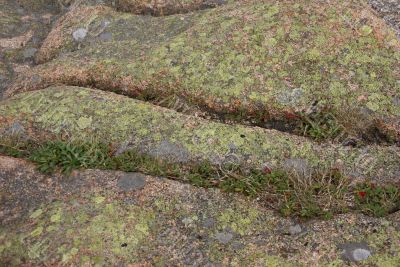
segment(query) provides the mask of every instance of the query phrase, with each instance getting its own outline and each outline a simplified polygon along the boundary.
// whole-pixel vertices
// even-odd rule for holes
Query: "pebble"
[[[345,260],[352,262],[358,262],[366,259],[371,256],[371,251],[367,243],[365,242],[349,242],[351,243],[346,243],[339,246],[343,251],[342,254],[342,258]]]
[[[74,34],[72,34],[75,41],[83,41],[85,38],[88,32],[87,30],[83,28],[81,28],[77,29],[77,30],[72,33]]]
[[[220,232],[216,234],[216,238],[220,243],[225,244],[229,243],[232,239],[233,238],[233,234],[232,233]]]
[[[302,227],[298,224],[294,225],[293,225],[289,227],[289,232],[291,235],[295,235],[299,234],[303,231]]]
[[[108,32],[103,32],[105,33],[101,33],[99,37],[100,40],[103,41],[108,41],[112,40],[112,33]]]
[[[34,56],[37,51],[37,49],[35,48],[28,48],[23,51],[23,55],[24,59],[28,59],[34,57]]]
[[[213,218],[209,218],[205,220],[203,224],[204,227],[209,228],[213,227],[215,224],[215,220]]]

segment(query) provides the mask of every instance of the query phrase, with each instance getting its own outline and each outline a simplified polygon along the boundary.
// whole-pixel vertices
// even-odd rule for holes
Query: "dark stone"
[[[206,0],[201,4],[200,9],[214,8],[225,4],[226,4],[226,0]]]
[[[117,185],[121,190],[126,192],[131,191],[139,190],[144,188],[146,181],[145,175],[144,175],[140,173],[125,173],[122,178],[118,179]]]
[[[243,243],[239,242],[234,242],[233,244],[232,242],[231,248],[235,250],[240,250],[244,248],[245,246]]]
[[[349,139],[345,140],[342,144],[343,146],[347,146],[356,147],[357,145],[357,141],[354,139]]]

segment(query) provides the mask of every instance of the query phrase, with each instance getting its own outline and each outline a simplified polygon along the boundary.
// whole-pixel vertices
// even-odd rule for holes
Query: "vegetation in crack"
[[[41,144],[23,141],[11,143],[3,140],[0,143],[0,154],[29,159],[37,164],[38,170],[45,173],[60,171],[67,175],[74,169],[87,168],[93,168],[131,172],[141,172],[149,175],[160,176],[189,183],[196,186],[208,188],[215,187],[225,192],[240,193],[250,197],[257,198],[268,206],[279,211],[283,216],[298,216],[303,218],[322,217],[328,218],[335,214],[353,210],[380,217],[396,211],[400,209],[400,191],[398,185],[393,184],[379,185],[365,182],[355,186],[350,184],[349,179],[343,176],[340,170],[336,168],[322,166],[317,171],[300,173],[294,171],[289,173],[282,170],[272,170],[267,167],[263,169],[250,169],[234,164],[216,166],[207,161],[175,164],[151,157],[134,150],[126,151],[117,155],[111,145],[95,142],[91,143],[78,141],[68,142],[62,140],[50,141]]]

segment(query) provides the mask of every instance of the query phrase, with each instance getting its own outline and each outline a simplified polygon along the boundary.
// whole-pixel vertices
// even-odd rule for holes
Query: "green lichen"
[[[58,87],[18,95],[3,102],[0,108],[2,116],[21,123],[27,129],[34,125],[33,135],[41,135],[45,132],[49,133],[66,135],[76,139],[90,141],[98,139],[104,144],[113,143],[117,148],[128,142],[130,148],[142,151],[146,154],[155,155],[170,161],[185,161],[208,160],[213,159],[214,163],[225,162],[229,159],[242,164],[259,168],[264,164],[268,164],[272,168],[287,168],[284,163],[286,160],[303,159],[306,165],[312,168],[320,166],[330,166],[335,162],[339,161],[343,167],[344,174],[356,171],[365,176],[371,178],[378,174],[381,179],[389,179],[395,176],[398,170],[399,158],[395,156],[396,147],[386,147],[370,146],[366,149],[339,147],[332,145],[318,145],[306,139],[275,131],[237,125],[227,125],[191,117],[125,97],[101,91],[72,87]],[[85,119],[83,125],[86,129],[82,130],[82,118],[91,118],[90,123]],[[83,159],[90,164],[91,160],[87,155],[82,155]],[[7,131],[7,123],[0,130]],[[385,173],[379,171],[384,167]]]
[[[147,94],[151,91],[155,94],[178,95],[215,113],[239,113],[244,111],[245,117],[255,118],[261,112],[269,119],[300,121],[284,117],[287,111],[305,112],[317,101],[320,108],[330,110],[347,134],[369,133],[376,120],[399,118],[400,107],[393,104],[392,97],[399,93],[399,59],[398,42],[388,30],[369,25],[361,25],[363,20],[358,17],[366,16],[373,22],[380,22],[357,0],[348,4],[338,0],[335,4],[322,4],[317,1],[302,1],[294,5],[288,2],[252,1],[244,3],[232,3],[213,10],[158,18],[123,15],[110,10],[99,14],[95,21],[110,21],[106,30],[112,33],[113,39],[106,42],[95,42],[90,38],[82,44],[84,48],[36,69],[34,73],[42,75],[43,86],[55,82],[96,86],[101,89],[118,91],[135,96]],[[61,38],[70,39],[71,29],[81,24],[91,24],[92,20],[89,16],[78,23],[64,22],[65,34]],[[301,94],[293,99],[285,99],[286,92],[300,89]],[[371,118],[365,117],[363,111],[367,107],[374,112]],[[25,80],[11,90],[18,90],[27,85]],[[61,75],[54,76],[55,69],[64,69]],[[359,118],[364,116],[365,123],[360,125]],[[35,84],[31,89],[39,89],[42,85]],[[354,9],[355,3],[361,4],[362,8]],[[78,77],[77,73],[84,73],[83,77]],[[369,99],[360,102],[360,97]],[[360,29],[358,34],[353,28]]]
[[[330,220],[313,220],[303,224],[308,230],[299,235],[286,235],[287,227],[293,224],[292,218],[283,218],[255,201],[236,195],[223,194],[216,190],[204,190],[164,179],[147,176],[145,188],[134,192],[120,192],[117,182],[124,174],[117,172],[93,170],[79,171],[79,179],[90,186],[74,187],[61,194],[63,201],[50,202],[43,200],[42,204],[35,204],[31,211],[24,215],[19,213],[15,223],[0,225],[0,264],[7,266],[18,266],[22,264],[41,265],[51,262],[58,265],[84,265],[113,266],[122,264],[177,265],[191,265],[204,260],[211,265],[248,266],[308,266],[312,265],[325,266],[341,266],[347,263],[340,260],[341,252],[337,247],[339,243],[364,240],[372,248],[372,256],[361,263],[366,266],[384,266],[397,264],[400,239],[396,217],[378,218],[371,218],[357,214],[343,214]],[[32,174],[31,166],[19,168],[20,177],[10,176],[11,182]],[[217,232],[232,233],[232,239],[223,243],[215,237]],[[62,185],[68,185],[71,180],[64,176]],[[37,192],[33,189],[24,188],[29,194]],[[100,184],[92,183],[100,180]],[[316,256],[310,258],[310,253]]]
[[[3,256],[14,255],[16,261],[25,257],[29,260],[43,260],[50,257],[54,258],[65,264],[70,264],[86,262],[86,264],[105,264],[105,255],[109,263],[118,262],[122,259],[133,261],[138,257],[138,250],[140,245],[150,233],[150,226],[154,219],[154,213],[134,205],[123,207],[119,201],[103,202],[97,202],[93,205],[90,200],[78,205],[70,203],[48,205],[40,218],[36,217],[37,212],[32,213],[30,219],[33,230],[29,235],[22,234],[16,235],[2,246],[0,252]],[[26,247],[23,251],[14,249],[21,246]],[[126,243],[126,247],[120,245]]]

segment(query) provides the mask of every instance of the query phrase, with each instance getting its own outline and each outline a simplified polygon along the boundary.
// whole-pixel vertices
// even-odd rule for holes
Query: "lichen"
[[[2,102],[0,109],[2,115],[9,121],[20,121],[25,129],[32,128],[31,134],[41,136],[45,133],[51,133],[89,141],[97,139],[105,143],[112,143],[117,147],[133,148],[147,154],[163,157],[168,156],[167,160],[172,160],[171,155],[187,155],[185,160],[209,160],[216,164],[224,163],[228,159],[236,158],[239,163],[258,168],[266,164],[274,168],[281,168],[285,160],[300,158],[305,160],[310,168],[339,164],[345,175],[356,172],[367,178],[385,180],[395,179],[400,165],[396,147],[368,146],[364,148],[350,148],[331,145],[319,145],[306,139],[283,133],[277,131],[239,125],[228,125],[192,117],[126,97],[101,91],[76,87],[54,87],[43,90],[21,94]],[[2,125],[1,131],[7,132],[7,125]],[[380,171],[384,168],[385,172]]]
[[[198,188],[162,178],[146,176],[146,185],[141,190],[132,192],[121,192],[117,182],[124,174],[120,172],[95,170],[84,170],[75,172],[75,178],[52,174],[52,188],[48,189],[48,198],[32,204],[31,209],[17,213],[13,223],[0,225],[0,264],[7,266],[18,266],[22,264],[43,265],[50,263],[58,265],[83,265],[112,266],[124,264],[170,265],[196,265],[263,266],[341,266],[347,264],[341,257],[341,250],[337,245],[348,242],[367,242],[373,254],[366,260],[360,263],[364,266],[397,266],[400,235],[398,227],[398,213],[384,218],[373,218],[359,214],[346,214],[336,215],[328,220],[317,219],[298,222],[305,231],[294,235],[287,231],[293,223],[293,218],[285,218],[268,209],[262,204],[239,195],[224,194],[218,190]],[[11,184],[35,177],[40,185],[42,180],[49,177],[36,172],[30,166],[18,165],[18,175],[7,176]],[[36,187],[17,187],[10,191],[12,197],[29,200],[32,194],[37,194]],[[7,207],[15,208],[15,201],[6,202]],[[83,184],[76,187],[76,177]],[[11,159],[7,162],[18,161],[19,165],[22,160]],[[55,196],[63,201],[51,201]]]
[[[164,17],[143,17],[119,13],[105,8],[93,7],[72,11],[47,40],[41,51],[53,56],[71,51],[68,55],[38,67],[32,72],[42,78],[41,84],[30,84],[32,73],[26,74],[7,93],[12,94],[19,91],[37,89],[59,82],[72,85],[90,85],[100,89],[116,91],[136,97],[147,94],[178,95],[215,113],[244,113],[245,117],[256,118],[261,112],[267,120],[288,120],[285,116],[286,112],[304,112],[317,102],[321,112],[330,111],[348,135],[370,135],[374,128],[381,129],[382,135],[386,135],[386,129],[393,127],[400,116],[400,107],[393,104],[392,98],[399,93],[399,74],[400,46],[394,34],[358,0],[348,1],[337,0],[336,4],[313,1],[271,3],[267,1],[236,2],[211,10]],[[92,37],[79,44],[80,49],[71,49],[68,44],[72,30],[83,25],[91,25]],[[279,101],[286,93],[300,88],[302,95],[287,103]],[[96,33],[103,22],[108,23],[103,30],[111,34],[111,39],[106,41],[99,40]],[[97,17],[94,24],[91,16],[83,16],[85,10]],[[365,115],[365,109],[373,111],[370,117]],[[292,118],[291,122],[300,124],[299,118]],[[60,44],[52,47],[51,42]]]
[[[7,237],[8,241],[1,247],[0,252],[4,255],[14,255],[16,265],[24,256],[29,261],[42,260],[50,258],[56,259],[64,264],[76,264],[80,263],[95,264],[117,263],[122,260],[133,261],[138,257],[138,250],[140,245],[150,234],[150,228],[155,216],[151,210],[147,210],[135,205],[123,206],[119,201],[103,202],[93,202],[89,199],[77,205],[72,202],[50,204],[41,208],[44,212],[40,214],[36,211],[30,215],[30,228],[35,229],[28,234],[16,234],[13,238]],[[14,250],[25,246],[24,250]],[[126,243],[126,246],[120,245]],[[2,239],[6,236],[2,235]]]

